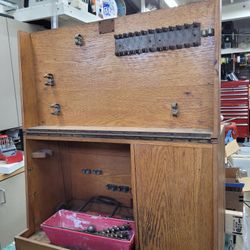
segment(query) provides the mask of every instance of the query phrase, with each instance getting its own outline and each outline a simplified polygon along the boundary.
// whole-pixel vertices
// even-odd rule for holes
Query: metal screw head
[[[83,36],[80,34],[76,34],[78,35],[75,35],[74,41],[75,39],[75,44],[78,46],[83,46]]]

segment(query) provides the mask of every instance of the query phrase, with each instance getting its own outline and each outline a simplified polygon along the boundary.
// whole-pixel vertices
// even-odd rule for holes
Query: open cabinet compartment
[[[120,202],[122,206],[118,208],[114,216],[116,218],[133,219],[133,205],[131,173],[131,167],[130,144],[124,144],[101,143],[85,142],[79,142],[26,140],[27,169],[29,206],[29,229],[34,235],[37,231],[43,236],[40,240],[48,242],[45,236],[39,232],[41,229],[40,225],[58,210],[64,204],[68,205],[69,210],[77,211],[89,200],[93,197],[100,196],[107,196]],[[92,211],[85,211],[94,214],[98,214],[106,216],[112,215],[115,207],[103,204],[97,204],[93,203],[89,204]],[[111,190],[107,188],[109,184],[117,186],[117,190]],[[39,152],[51,152],[42,156],[46,158],[40,157]],[[128,190],[121,189],[124,187],[130,188]],[[91,173],[85,173],[85,170],[91,171]],[[96,170],[100,171],[96,175]]]
[[[129,207],[133,202],[133,215],[135,219],[136,239],[135,243],[138,249],[153,249],[156,240],[161,250],[170,244],[172,249],[220,249],[223,244],[224,198],[223,192],[224,188],[224,171],[222,146],[224,141],[222,135],[219,142],[214,143],[210,141],[203,142],[175,141],[111,140],[99,139],[99,142],[92,142],[93,139],[79,138],[47,138],[36,138],[27,135],[26,140],[27,168],[27,178],[29,213],[28,231],[16,238],[16,245],[18,250],[40,250],[62,249],[48,243],[48,239],[40,231],[40,224],[50,217],[55,211],[58,204],[67,201],[87,199],[94,195],[100,195],[111,196]],[[105,185],[111,183],[131,186],[131,193],[124,193],[108,191]],[[33,159],[31,154],[45,148],[53,151],[53,157],[49,156],[45,159]],[[82,167],[103,169],[103,175],[99,176],[83,175]],[[148,234],[149,231],[161,233]],[[166,231],[175,233],[165,234]],[[177,236],[180,240],[176,241]]]

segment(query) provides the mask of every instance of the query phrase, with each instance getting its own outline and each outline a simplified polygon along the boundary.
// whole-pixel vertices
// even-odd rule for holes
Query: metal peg
[[[92,170],[91,172],[91,169],[82,169],[82,173],[85,174],[91,174]]]
[[[49,107],[54,109],[54,111],[50,113],[53,115],[59,115],[61,112],[61,108],[60,104],[59,104],[55,103],[57,104],[53,104]]]
[[[114,184],[107,184],[106,186],[107,190],[113,191],[114,192],[118,190],[118,186]]]
[[[128,186],[118,186],[118,188],[119,192],[123,192],[126,193],[130,192],[130,187]]]
[[[175,117],[177,117],[179,112],[179,110],[178,103],[174,102],[176,103],[172,103],[171,106],[172,115]]]
[[[208,35],[208,31],[205,29],[201,31],[202,38],[203,37],[207,37]]]
[[[91,172],[93,172],[93,174],[98,175],[102,175],[103,173],[104,172],[100,169],[95,169]]]
[[[45,75],[44,76],[45,82],[45,86],[54,86],[55,84],[55,82],[53,74],[49,73]]]
[[[207,31],[208,36],[214,36],[215,32],[213,28],[209,28]]]
[[[78,35],[75,35],[74,41],[75,39],[75,44],[78,46],[83,46],[83,36],[80,34],[76,34]]]

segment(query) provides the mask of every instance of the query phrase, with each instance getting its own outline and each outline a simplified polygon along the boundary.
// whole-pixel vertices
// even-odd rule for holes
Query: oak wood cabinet
[[[220,32],[219,5],[218,1],[205,1],[170,9],[166,9],[123,17],[105,23],[94,23],[63,28],[57,30],[20,34],[20,45],[25,138],[27,190],[28,196],[28,229],[15,239],[17,250],[35,250],[64,249],[60,247],[52,245],[40,230],[40,224],[54,213],[58,204],[87,200],[93,196],[99,195],[110,196],[131,207],[136,224],[136,248],[143,250],[222,249],[224,230],[224,166],[223,139],[219,124],[219,36]],[[126,33],[123,38],[127,38],[127,33],[171,26],[189,24],[184,27],[198,26],[202,29],[214,28],[214,34],[200,38],[200,43],[194,46],[173,50],[161,50],[153,52],[121,56],[117,56],[114,35]],[[131,192],[114,192],[106,188],[108,183],[130,186]],[[85,175],[83,169],[102,169],[102,175]],[[54,154],[44,154],[43,158],[34,157],[34,153],[46,149]],[[75,37],[80,35],[83,39],[82,46],[75,44]],[[172,111],[177,107],[178,114]],[[54,78],[51,85],[51,73]]]

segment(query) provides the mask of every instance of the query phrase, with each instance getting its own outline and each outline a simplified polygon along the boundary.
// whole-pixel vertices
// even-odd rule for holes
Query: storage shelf
[[[230,48],[226,49],[221,49],[221,55],[229,54],[242,53],[249,52],[250,54],[250,48],[242,49],[244,48]]]
[[[222,10],[221,20],[222,22],[236,20],[247,18],[250,18],[250,12],[249,10],[250,6],[250,2],[240,2],[242,3],[237,3],[225,5],[223,5]]]
[[[48,4],[43,4],[27,8],[23,8],[15,11],[11,13],[14,17],[16,19],[23,22],[51,18],[55,13],[54,14],[54,9],[55,7],[53,3],[46,3]],[[66,19],[70,19],[73,21],[80,21],[86,23],[94,22],[97,21],[102,20],[101,18],[88,12],[79,10],[69,5],[67,5],[63,3],[59,3],[56,7],[56,14],[60,20],[64,21]]]

